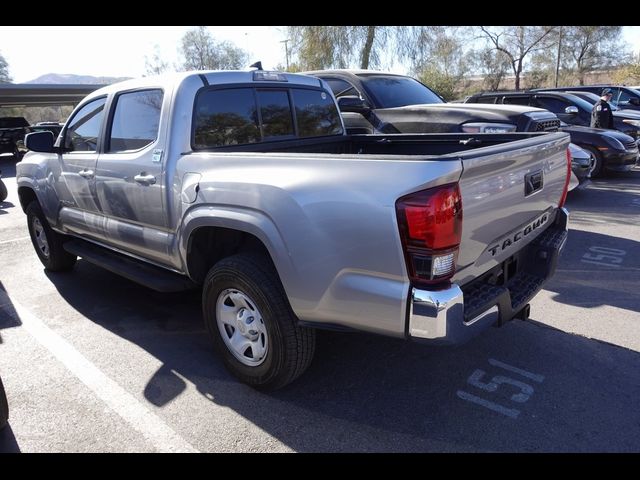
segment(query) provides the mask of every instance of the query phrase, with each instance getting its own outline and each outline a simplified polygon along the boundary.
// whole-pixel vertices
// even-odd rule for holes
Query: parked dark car
[[[529,90],[526,91],[491,92],[472,95],[467,99],[467,103],[484,103],[528,105],[546,109],[554,113],[564,122],[573,125],[590,126],[592,104],[587,101],[572,94],[562,91],[547,91]],[[640,113],[627,110],[618,110],[613,112],[615,129],[623,132],[637,140],[640,136]]]
[[[535,91],[584,91],[593,93],[600,97],[603,89],[608,88],[613,91],[613,96],[610,103],[622,109],[640,110],[640,92],[634,87],[610,85],[611,84],[603,84],[601,85],[575,86],[573,87],[560,87],[539,89],[535,89]]]
[[[473,95],[465,101],[472,103],[507,104],[530,104],[550,109],[563,120],[560,130],[567,132],[571,135],[571,142],[593,153],[596,159],[596,164],[592,172],[592,177],[601,176],[605,170],[614,171],[628,171],[635,165],[638,159],[638,140],[640,129],[640,116],[634,112],[614,111],[614,124],[621,129],[626,129],[625,133],[616,130],[596,129],[589,127],[591,111],[591,104],[585,100],[569,93],[560,92],[519,91],[517,92],[492,92]]]
[[[0,154],[5,153],[12,153],[17,160],[21,160],[22,154],[19,146],[23,144],[25,135],[30,132],[29,127],[29,122],[23,117],[0,117]]]
[[[56,139],[61,131],[64,125],[63,123],[55,122],[39,122],[34,125],[31,125],[30,128],[32,132],[45,131],[51,131]]]
[[[499,133],[514,132],[557,131],[560,123],[556,116],[538,108],[517,106],[475,105],[448,103],[435,92],[412,77],[368,70],[323,70],[304,73],[321,78],[328,83],[338,102],[348,133]]]

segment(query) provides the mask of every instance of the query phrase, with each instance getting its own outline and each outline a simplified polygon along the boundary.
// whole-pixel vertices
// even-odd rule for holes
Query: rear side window
[[[527,106],[529,105],[530,97],[528,96],[505,96],[503,99],[503,104],[507,104],[522,105]]]
[[[488,96],[481,96],[476,98],[476,103],[491,104],[495,104],[496,100],[496,97]]]
[[[152,143],[157,139],[163,96],[162,90],[154,89],[152,90],[138,91],[120,94],[117,98],[110,133],[109,152],[118,152],[134,150],[138,150]]]
[[[202,91],[196,98],[194,118],[194,135],[193,148],[198,149],[256,143],[263,141],[291,138],[312,137],[342,134],[342,126],[339,113],[331,96],[324,91],[294,88],[257,88],[214,89]]]
[[[342,127],[339,114],[332,98],[324,91],[300,89],[292,89],[294,103],[298,127],[298,135],[301,137],[309,137],[342,134]]]
[[[255,99],[253,89],[249,88],[239,88],[237,89],[211,90],[203,92],[198,96],[195,115],[195,136],[194,147],[199,148],[204,148],[240,144],[254,143],[260,141],[261,137],[259,127]]]

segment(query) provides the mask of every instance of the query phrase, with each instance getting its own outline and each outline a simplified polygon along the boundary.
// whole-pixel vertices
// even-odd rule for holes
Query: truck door
[[[106,97],[91,100],[75,112],[68,122],[62,141],[63,151],[59,157],[60,170],[58,175],[54,175],[55,189],[62,207],[60,214],[63,223],[72,230],[82,234],[94,234],[101,229],[98,221],[99,210],[95,196],[95,172],[98,155],[98,150],[102,141],[101,135]]]
[[[120,92],[111,102],[110,113],[106,131],[104,149],[98,160],[96,172],[96,192],[103,217],[105,236],[104,241],[115,246],[122,245],[145,257],[159,260],[166,257],[167,246],[166,229],[167,223],[163,198],[163,152],[159,140],[162,107],[164,95],[160,88]]]

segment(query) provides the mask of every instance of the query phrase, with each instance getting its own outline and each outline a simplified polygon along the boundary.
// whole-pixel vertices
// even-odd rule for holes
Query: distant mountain
[[[63,74],[50,73],[38,77],[25,83],[30,84],[110,84],[129,79],[133,77],[98,77],[87,75]]]

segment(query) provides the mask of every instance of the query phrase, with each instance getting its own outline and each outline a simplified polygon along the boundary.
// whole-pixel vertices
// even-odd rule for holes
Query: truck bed
[[[472,134],[447,133],[443,134],[400,134],[386,135],[382,134],[360,135],[351,135],[289,140],[219,147],[200,151],[223,152],[275,152],[308,153],[361,154],[423,155],[435,156],[446,155],[473,150],[479,148],[507,144],[517,140],[536,139],[544,139],[544,133]]]

